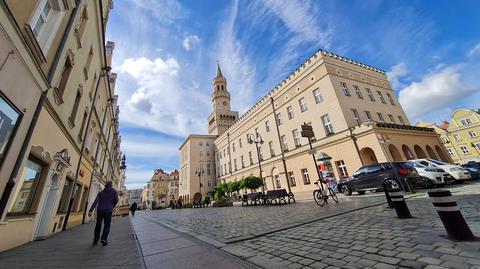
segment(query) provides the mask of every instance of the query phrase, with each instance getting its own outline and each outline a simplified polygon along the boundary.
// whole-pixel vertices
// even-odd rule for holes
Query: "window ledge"
[[[75,126],[74,119],[73,121],[71,117],[68,118],[68,123],[70,128],[73,129]]]

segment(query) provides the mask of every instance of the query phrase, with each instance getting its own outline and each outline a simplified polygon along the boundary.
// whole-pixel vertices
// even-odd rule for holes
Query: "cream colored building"
[[[480,162],[480,114],[474,110],[468,109],[458,109],[451,114],[450,122],[447,121],[443,122],[441,126],[437,126],[436,124],[428,122],[420,122],[416,124],[418,126],[433,128],[440,136],[441,140],[454,163],[461,164],[473,161]]]
[[[318,179],[316,168],[309,150],[308,139],[301,137],[301,126],[305,123],[312,126],[315,136],[312,143],[316,158],[326,154],[332,158],[329,162],[319,163],[319,167],[328,169],[338,179],[350,176],[360,166],[376,162],[397,161],[428,156],[446,161],[450,161],[438,136],[432,129],[411,126],[409,121],[391,87],[385,72],[376,68],[325,51],[319,50],[280,83],[237,120],[232,121],[233,117],[224,117],[222,122],[225,129],[216,128],[212,116],[209,119],[209,133],[219,136],[214,138],[215,152],[216,182],[227,182],[260,173],[255,145],[247,143],[247,135],[259,134],[264,142],[259,147],[262,172],[266,190],[284,188],[293,192],[310,191],[315,188],[314,182]],[[228,112],[230,99],[226,85],[226,80],[218,70],[213,84],[214,90],[212,99],[214,111],[211,115],[235,115],[234,112]],[[198,156],[198,148],[185,148],[185,143],[180,148],[180,158],[181,168],[187,168],[199,161],[183,156]],[[196,182],[190,167],[189,173],[180,173],[181,188],[180,193],[189,196],[198,190],[182,187]],[[186,142],[191,141],[190,136]]]
[[[105,29],[109,13],[114,4],[108,0],[97,1],[91,0],[74,1],[44,0],[31,0],[21,1],[8,0],[0,2],[1,26],[11,36],[16,36],[11,41],[16,48],[29,51],[21,59],[31,74],[24,74],[14,69],[9,70],[8,76],[16,78],[27,86],[32,77],[37,85],[37,90],[26,86],[22,95],[38,95],[38,91],[46,85],[47,93],[35,123],[31,138],[23,140],[27,150],[18,157],[19,169],[6,178],[15,183],[5,188],[1,184],[2,198],[6,205],[0,220],[0,251],[23,244],[31,240],[44,238],[89,220],[85,218],[85,210],[91,203],[106,181],[112,179],[117,186],[121,173],[121,158],[118,120],[119,110],[116,103],[117,97],[114,92],[116,75],[110,72],[110,68],[114,45],[111,41],[105,45]],[[25,119],[28,122],[32,112],[28,112]]]
[[[214,142],[217,136],[215,135],[197,135],[193,134],[188,136],[179,149],[180,159],[179,190],[179,194],[183,199],[185,203],[192,202],[195,194],[198,196],[199,194],[204,195],[212,191],[215,184],[216,175],[215,170],[215,153]]]

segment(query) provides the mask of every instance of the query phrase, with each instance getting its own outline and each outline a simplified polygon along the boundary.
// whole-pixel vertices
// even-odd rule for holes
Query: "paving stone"
[[[471,258],[466,261],[466,262],[473,265],[480,265],[480,259],[473,259]]]
[[[433,250],[435,247],[431,245],[417,244],[419,245],[415,245],[414,248],[416,249],[429,250]]]
[[[395,265],[396,264],[397,264],[402,260],[398,258],[388,257],[384,257],[381,259],[381,263],[382,262]]]
[[[353,256],[346,256],[348,257],[344,257],[343,260],[350,263],[354,263],[361,259],[361,258]]]
[[[379,262],[371,260],[365,259],[361,259],[356,263],[363,267],[367,268],[371,268],[372,267]]]
[[[426,269],[448,269],[448,268],[436,265],[429,265],[424,268]]]
[[[386,250],[380,250],[378,254],[380,255],[392,257],[396,256],[399,252],[398,251]]]
[[[317,269],[322,269],[328,267],[328,265],[320,262],[315,262],[315,263],[308,265],[312,268]]]
[[[301,260],[297,263],[299,263],[306,266],[311,264],[315,262],[316,261],[306,258]]]
[[[374,265],[374,268],[381,269],[394,269],[398,267],[389,264],[383,263],[378,263]]]
[[[418,261],[404,260],[399,263],[399,266],[408,268],[419,269],[424,268],[426,265],[426,263],[420,262]]]
[[[418,261],[433,265],[437,265],[441,264],[442,261],[438,259],[429,257],[422,257],[418,259]]]
[[[298,256],[294,256],[288,259],[288,260],[295,263],[301,260],[303,258]]]
[[[364,252],[371,253],[376,253],[380,250],[377,248],[369,247],[365,247],[367,248],[363,249]]]
[[[333,266],[337,266],[340,267],[346,264],[348,262],[344,262],[346,261],[330,258],[326,258],[322,260],[322,262]]]
[[[469,265],[464,263],[455,262],[449,261],[445,261],[447,262],[443,262],[440,266],[447,268],[458,269],[469,269]]]
[[[330,255],[329,256],[329,257],[337,259],[341,259],[345,257],[347,255],[340,253],[334,253]]]
[[[296,263],[292,263],[288,265],[288,268],[296,269],[303,268],[304,266],[300,264]]]
[[[455,255],[461,252],[460,251],[460,250],[455,249],[451,248],[443,247],[439,247],[434,250],[437,252],[439,252],[447,254]]]
[[[374,254],[367,254],[362,257],[363,258],[376,261],[381,261],[384,257],[380,255]]]
[[[415,260],[419,258],[420,256],[416,254],[410,253],[399,253],[396,257],[401,259],[408,260]]]

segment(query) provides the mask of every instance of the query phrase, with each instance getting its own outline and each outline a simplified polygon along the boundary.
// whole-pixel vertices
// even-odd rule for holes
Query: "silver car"
[[[445,184],[449,184],[454,182],[454,178],[442,168],[433,167],[429,167],[424,165],[417,162],[409,162],[412,163],[415,169],[421,177],[427,179],[430,186],[429,187],[437,186],[441,186]]]

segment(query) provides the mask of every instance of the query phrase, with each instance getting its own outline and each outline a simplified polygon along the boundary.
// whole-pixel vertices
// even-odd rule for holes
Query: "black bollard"
[[[393,206],[391,198],[388,191],[388,184],[384,181],[382,184],[383,189],[385,194],[388,205],[388,208],[393,208]]]
[[[391,198],[393,206],[394,207],[398,217],[399,218],[401,219],[412,218],[412,217],[400,189],[393,189],[388,191]]]
[[[453,199],[451,192],[447,190],[440,189],[438,190],[429,191],[428,194],[447,232],[449,237],[454,240],[467,241],[474,241],[475,238],[459,209],[456,202]]]

